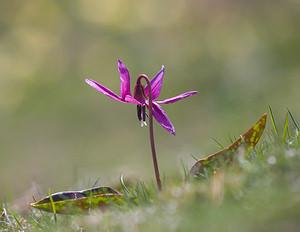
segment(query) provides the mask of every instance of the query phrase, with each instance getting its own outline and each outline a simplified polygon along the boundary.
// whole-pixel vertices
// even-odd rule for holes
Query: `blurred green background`
[[[152,78],[164,64],[166,71],[160,100],[192,90],[200,91],[197,95],[173,104],[163,106],[177,132],[175,138],[155,122],[155,134],[159,164],[162,174],[167,178],[182,170],[181,162],[190,167],[193,162],[192,156],[202,157],[218,150],[212,137],[229,146],[228,134],[236,137],[250,127],[271,105],[278,122],[283,122],[287,106],[300,121],[299,96],[300,74],[300,5],[298,0],[273,1],[193,0],[142,1],[138,0],[69,0],[19,1],[1,1],[0,15],[0,199],[10,199],[19,196],[35,182],[40,188],[43,194],[47,193],[49,188],[53,191],[90,187],[100,177],[99,185],[111,185],[117,182],[122,172],[128,178],[148,181],[154,178],[149,142],[148,128],[141,128],[136,116],[136,105],[116,102],[85,84],[84,79],[91,78],[106,86],[118,94],[120,83],[117,67],[117,59],[121,59],[131,72],[132,86],[137,76],[143,72]]]

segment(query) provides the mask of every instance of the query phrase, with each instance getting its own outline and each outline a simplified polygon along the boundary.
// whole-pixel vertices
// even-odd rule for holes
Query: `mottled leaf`
[[[126,199],[122,194],[110,187],[97,187],[93,188],[80,191],[68,191],[55,193],[50,195],[41,200],[30,205],[35,208],[54,213],[52,212],[63,214],[73,214],[80,213],[87,214],[93,209],[97,209],[104,210],[111,205],[115,205],[120,206],[126,204]],[[53,202],[50,201],[52,197]]]
[[[246,132],[242,135],[234,142],[230,146],[211,155],[205,158],[198,160],[193,166],[190,171],[191,174],[196,177],[199,176],[206,176],[207,171],[216,169],[216,168],[229,163],[233,160],[233,155],[238,149],[243,148],[249,151],[254,148],[262,134],[264,130],[266,122],[267,114],[263,114],[261,118]]]

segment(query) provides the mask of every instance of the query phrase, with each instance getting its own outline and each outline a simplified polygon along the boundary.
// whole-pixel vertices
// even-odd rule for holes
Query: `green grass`
[[[56,221],[53,214],[31,209],[25,214],[11,211],[9,204],[3,204],[3,211],[0,220],[0,231],[300,231],[300,147],[297,124],[292,114],[288,111],[291,120],[282,123],[283,127],[282,132],[276,127],[273,113],[271,119],[275,132],[265,131],[258,146],[250,154],[238,153],[232,165],[216,172],[207,179],[199,181],[188,175],[188,168],[184,167],[183,175],[178,173],[176,177],[164,180],[162,193],[158,193],[154,184],[141,182],[133,185],[126,183],[126,176],[121,178],[119,189],[127,197],[135,196],[141,204],[137,205],[131,204],[118,208],[114,207],[104,212],[93,212],[88,216],[76,215],[56,215]]]

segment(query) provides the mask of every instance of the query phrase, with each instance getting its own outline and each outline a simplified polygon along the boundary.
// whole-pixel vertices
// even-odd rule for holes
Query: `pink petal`
[[[120,89],[121,93],[121,98],[124,100],[127,94],[131,96],[130,85],[130,75],[128,70],[126,66],[119,60],[118,61],[118,67],[121,83]]]
[[[156,120],[169,132],[174,135],[176,135],[174,126],[172,124],[163,110],[162,107],[155,102],[153,102],[153,106],[152,107],[153,111],[153,115]],[[149,109],[148,100],[146,104]]]
[[[145,105],[143,104],[131,96],[127,95],[125,98],[125,101],[131,103],[141,105]]]
[[[115,100],[122,102],[126,102],[116,94],[107,88],[94,81],[90,79],[86,79],[85,82],[95,89],[104,94],[114,99]]]
[[[154,101],[159,95],[161,90],[162,84],[164,73],[164,66],[162,66],[162,68],[157,74],[151,81],[151,82],[152,98]],[[148,97],[149,95],[149,91],[148,86],[145,87],[145,91],[147,95]]]
[[[198,93],[198,91],[189,91],[191,92],[187,92],[180,95],[176,96],[172,98],[167,99],[159,101],[155,101],[158,103],[163,104],[168,104],[173,103],[177,101],[181,100],[190,96]]]

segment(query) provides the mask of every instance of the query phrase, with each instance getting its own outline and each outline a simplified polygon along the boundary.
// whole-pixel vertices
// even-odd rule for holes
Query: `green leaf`
[[[68,191],[51,194],[39,201],[31,204],[32,207],[42,210],[54,213],[67,214],[73,214],[80,213],[87,214],[93,209],[97,209],[104,210],[113,205],[117,206],[121,206],[126,204],[126,199],[122,194],[110,187],[97,187],[93,188],[80,191]]]
[[[264,130],[266,123],[267,114],[263,114],[259,120],[247,131],[228,147],[213,154],[203,159],[198,160],[192,167],[190,171],[191,174],[196,177],[199,176],[205,176],[208,170],[213,170],[223,165],[231,162],[233,158],[233,154],[240,148],[245,148],[249,151],[254,148],[262,134]]]

